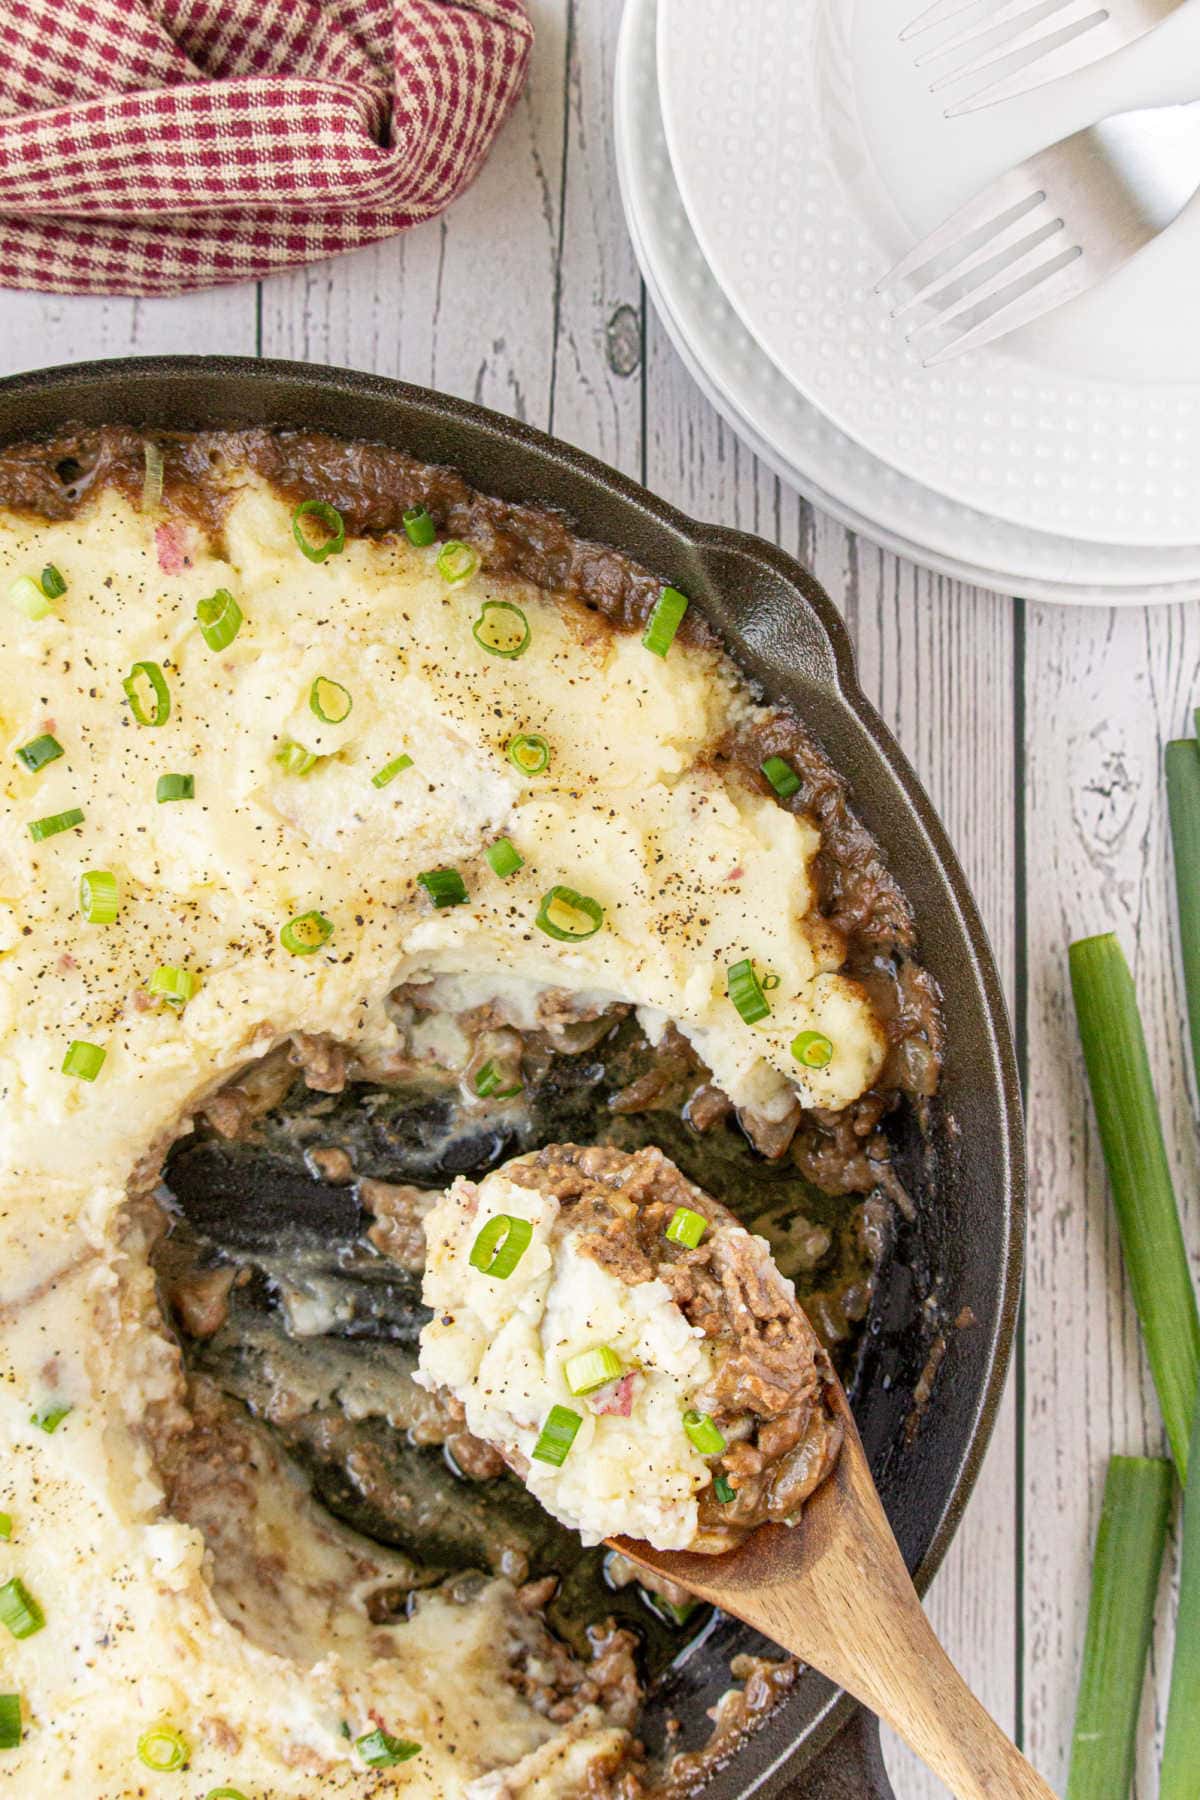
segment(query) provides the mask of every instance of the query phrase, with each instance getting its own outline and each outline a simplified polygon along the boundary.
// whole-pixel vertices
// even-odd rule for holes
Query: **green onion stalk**
[[[1095,1549],[1082,1676],[1077,1705],[1066,1800],[1128,1800],[1134,1771],[1138,1717],[1173,1488],[1172,1464],[1163,1459],[1116,1456],[1109,1463]]]
[[[1086,1066],[1121,1235],[1125,1261],[1173,1455],[1181,1482],[1186,1482],[1189,1438],[1195,1396],[1200,1382],[1200,1322],[1132,978],[1115,935],[1105,934],[1070,945],[1070,972]]]
[[[1200,1082],[1200,744],[1190,739],[1169,742],[1165,752],[1166,783],[1174,859],[1180,941],[1192,1047],[1193,1067]]]
[[[1200,1480],[1192,1481],[1184,1499],[1178,1614],[1158,1800],[1195,1800],[1200,1780]],[[1191,1446],[1192,1465],[1200,1469],[1200,1393],[1195,1404]]]

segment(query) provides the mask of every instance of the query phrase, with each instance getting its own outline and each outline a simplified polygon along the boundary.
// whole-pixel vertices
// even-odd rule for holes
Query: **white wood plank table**
[[[376,248],[260,284],[171,300],[87,300],[0,292],[0,371],[96,357],[161,352],[255,353],[365,368],[453,392],[529,421],[603,457],[694,515],[765,535],[810,565],[843,611],[857,647],[862,681],[925,781],[972,880],[1007,987],[1027,1087],[1031,1173],[1028,1271],[1022,1340],[983,1476],[929,1602],[935,1625],[978,1693],[1056,1787],[1064,1783],[1101,1481],[1111,1451],[1160,1453],[1164,1438],[1131,1307],[1082,1076],[1064,969],[1069,938],[1115,926],[1134,964],[1177,1168],[1189,1245],[1200,1264],[1195,1118],[1183,1057],[1181,990],[1174,957],[1160,754],[1164,738],[1183,732],[1200,689],[1200,605],[1117,611],[1044,607],[971,589],[894,558],[825,518],[744,449],[690,382],[645,299],[619,205],[611,148],[611,89],[619,0],[530,0],[538,34],[532,80],[476,186],[442,219]],[[1143,1715],[1138,1800],[1150,1800],[1168,1674],[1161,1633]],[[892,1742],[887,1756],[901,1800],[922,1800],[944,1791]]]

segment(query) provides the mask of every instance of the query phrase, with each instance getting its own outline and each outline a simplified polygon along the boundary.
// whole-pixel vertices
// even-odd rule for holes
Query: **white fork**
[[[1067,302],[1121,267],[1174,220],[1200,183],[1200,103],[1119,114],[1040,151],[990,185],[926,237],[877,284],[877,293],[907,289],[892,312],[898,320],[923,307],[926,316],[907,334],[909,343],[931,346],[923,360],[927,368],[995,340]]]
[[[1015,96],[1085,67],[1143,36],[1186,0],[937,0],[903,29],[900,41],[917,43],[916,67],[944,64],[934,75],[930,91],[936,93],[978,74],[988,79],[946,109],[946,117],[958,116]],[[943,27],[950,27],[948,34],[929,39]]]

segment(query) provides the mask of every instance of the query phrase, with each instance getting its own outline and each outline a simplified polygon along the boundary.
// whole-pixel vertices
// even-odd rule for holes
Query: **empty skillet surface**
[[[810,574],[774,546],[743,534],[694,523],[602,464],[521,424],[460,401],[372,376],[295,364],[237,359],[153,358],[78,365],[0,380],[0,442],[48,433],[70,422],[148,424],[166,428],[277,425],[322,429],[393,444],[425,460],[450,464],[485,493],[561,508],[585,536],[615,546],[687,593],[719,628],[735,658],[769,698],[792,704],[851,783],[855,808],[882,846],[918,917],[921,958],[942,987],[947,1034],[943,1087],[925,1150],[915,1149],[904,1171],[919,1210],[915,1224],[902,1228],[868,1318],[857,1382],[856,1416],[882,1497],[918,1587],[926,1586],[946,1549],[987,1445],[1011,1346],[1020,1279],[1024,1195],[1022,1127],[1015,1064],[999,984],[982,926],[953,851],[910,767],[857,684],[849,641],[835,607]],[[854,1710],[824,1679],[807,1670],[774,1715],[711,1779],[710,1799],[791,1794],[826,1800],[889,1793],[871,1731],[856,1721],[817,1756]],[[725,1663],[738,1627],[721,1620],[679,1671],[675,1705],[691,1718],[726,1684]],[[931,1272],[945,1325],[945,1347],[927,1408],[914,1403],[929,1355],[913,1271]]]

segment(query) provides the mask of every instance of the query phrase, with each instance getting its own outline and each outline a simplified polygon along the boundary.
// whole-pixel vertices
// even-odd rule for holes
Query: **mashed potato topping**
[[[464,1405],[470,1431],[499,1450],[548,1510],[593,1543],[616,1535],[647,1540],[658,1549],[721,1552],[766,1520],[797,1524],[804,1502],[833,1466],[843,1434],[831,1401],[829,1361],[763,1239],[750,1233],[652,1146],[637,1152],[550,1144],[473,1182],[459,1179],[428,1216],[424,1297],[434,1316],[421,1335],[420,1382],[447,1389]],[[494,1267],[483,1248],[501,1231],[514,1236],[515,1265]]]
[[[656,1279],[630,1286],[578,1250],[573,1234],[558,1229],[563,1208],[553,1195],[524,1187],[499,1170],[477,1184],[459,1180],[426,1221],[428,1256],[423,1294],[435,1317],[422,1333],[421,1366],[426,1384],[446,1387],[465,1403],[469,1429],[518,1463],[527,1486],[547,1508],[593,1543],[618,1531],[668,1549],[688,1548],[697,1534],[697,1495],[710,1482],[710,1469],[684,1432],[683,1416],[712,1376],[711,1360],[702,1329],[688,1324],[665,1285]],[[500,1281],[469,1266],[469,1252],[481,1229],[498,1214],[530,1221],[533,1237],[513,1274]],[[626,1370],[637,1371],[626,1398],[604,1389],[587,1400],[574,1396],[565,1373],[568,1360],[598,1344],[611,1348]],[[576,1411],[582,1423],[560,1467],[533,1457],[542,1423],[554,1404]]]
[[[675,1021],[737,1105],[843,1107],[869,1087],[883,1063],[884,1038],[862,991],[840,973],[837,941],[812,928],[815,828],[711,764],[710,747],[751,703],[725,659],[678,643],[663,661],[574,603],[483,573],[454,588],[399,533],[356,539],[318,565],[297,549],[289,507],[258,478],[237,469],[223,477],[236,491],[214,549],[194,523],[148,517],[103,487],[64,522],[0,513],[0,589],[53,563],[67,585],[41,619],[0,601],[0,1507],[14,1522],[0,1549],[0,1585],[19,1578],[46,1615],[40,1632],[4,1641],[0,1690],[21,1695],[23,1743],[0,1754],[0,1783],[15,1793],[130,1800],[157,1782],[190,1800],[227,1781],[248,1795],[456,1794],[525,1756],[579,1768],[579,1738],[612,1739],[598,1715],[572,1727],[571,1749],[546,1750],[556,1728],[508,1689],[501,1705],[485,1651],[498,1634],[493,1615],[431,1599],[412,1624],[334,1628],[356,1555],[347,1533],[314,1533],[307,1499],[283,1482],[246,1527],[258,1577],[274,1558],[311,1559],[301,1592],[278,1596],[271,1630],[215,1595],[203,1536],[167,1513],[146,1421],[176,1404],[177,1357],[156,1331],[144,1249],[120,1220],[132,1175],[150,1169],[198,1099],[293,1032],[329,1034],[365,1057],[395,1043],[385,999],[398,982],[436,979],[535,1000],[548,987],[634,1003],[651,1033]],[[665,1395],[698,1379],[705,1348],[662,1309],[625,1302],[611,1329],[656,1343]],[[535,923],[543,895],[562,883],[602,908],[603,927],[581,943],[548,937]],[[521,606],[532,638],[518,661],[488,654],[471,628],[489,598]],[[768,1019],[746,1025],[726,996],[726,966],[742,958],[778,978]],[[685,1529],[699,1460],[648,1412],[645,1430],[679,1469],[666,1532]],[[188,1742],[187,1775],[151,1777],[136,1756],[139,1734],[164,1720]],[[137,662],[158,665],[171,706],[163,724],[139,724],[121,686]],[[210,650],[196,623],[196,604],[221,588],[235,596],[245,623],[227,648]],[[80,913],[80,879],[92,870],[115,877],[119,909],[113,923],[89,924]],[[371,1768],[356,1741],[376,1728],[422,1743],[419,1757]],[[291,954],[280,938],[288,921],[316,911],[332,929],[312,954]],[[546,772],[527,776],[504,753],[518,733],[539,733],[551,749]],[[353,703],[342,723],[322,723],[309,703],[318,676],[342,685]],[[467,902],[436,909],[417,877],[447,867],[461,874]],[[186,971],[195,989],[182,1007],[149,991],[160,967]],[[806,1029],[831,1040],[827,1066],[802,1067],[789,1046]],[[74,1042],[104,1053],[94,1080],[63,1072]],[[503,835],[524,861],[502,880],[484,854]],[[31,771],[16,752],[47,735],[63,753]],[[83,819],[37,841],[30,825],[76,809]],[[301,775],[277,759],[290,743],[319,760]],[[191,777],[192,798],[158,797],[166,775]],[[401,755],[412,764],[382,786],[371,778]],[[53,1432],[30,1421],[67,1408]],[[616,1304],[602,1287],[585,1304]]]

